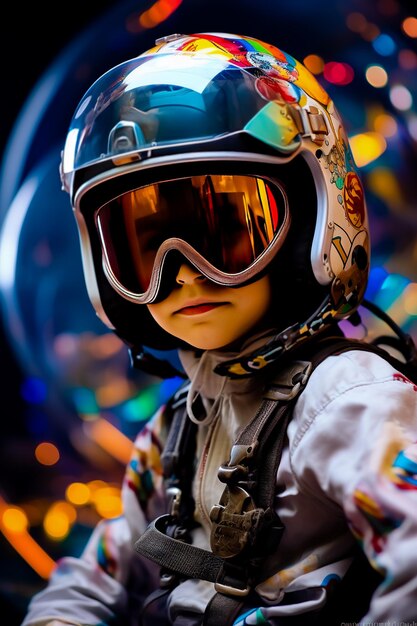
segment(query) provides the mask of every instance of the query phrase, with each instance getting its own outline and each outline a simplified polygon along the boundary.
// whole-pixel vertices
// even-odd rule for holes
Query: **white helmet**
[[[85,277],[89,296],[100,318],[126,342],[133,352],[142,352],[142,345],[163,350],[178,347],[179,341],[158,327],[144,305],[164,296],[180,259],[185,256],[207,279],[233,288],[254,280],[267,271],[275,281],[273,290],[292,301],[290,318],[280,320],[273,354],[284,352],[336,321],[353,315],[363,298],[368,278],[370,246],[366,206],[362,187],[341,119],[329,95],[303,65],[279,48],[250,37],[220,33],[164,36],[152,49],[109,70],[94,83],[81,100],[72,120],[62,157],[61,174],[64,188],[69,192],[79,229]],[[244,370],[258,369],[270,361],[268,350]]]

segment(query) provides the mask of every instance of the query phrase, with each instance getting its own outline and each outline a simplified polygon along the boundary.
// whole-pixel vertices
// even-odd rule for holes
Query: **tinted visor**
[[[153,301],[158,295],[164,264],[169,262],[169,250],[176,250],[183,254],[200,272],[215,283],[230,286],[238,285],[250,279],[265,267],[285,237],[289,224],[286,194],[281,184],[265,178],[242,175],[202,175],[151,184],[123,194],[102,206],[96,216],[103,252],[104,266],[109,281],[122,296],[134,301],[144,303]]]

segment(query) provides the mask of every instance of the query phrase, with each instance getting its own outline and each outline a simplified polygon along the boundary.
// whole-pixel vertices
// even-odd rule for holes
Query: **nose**
[[[186,263],[182,263],[178,271],[176,278],[176,283],[180,285],[184,285],[191,284],[197,281],[202,281],[206,278],[199,272],[197,268],[196,268],[190,264]]]

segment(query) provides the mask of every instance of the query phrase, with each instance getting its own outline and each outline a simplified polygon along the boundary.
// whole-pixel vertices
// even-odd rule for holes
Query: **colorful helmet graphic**
[[[364,194],[340,117],[328,94],[304,66],[279,48],[250,37],[219,33],[201,33],[190,35],[173,35],[157,40],[155,47],[109,70],[94,83],[82,99],[72,119],[62,156],[61,173],[64,189],[69,192],[79,229],[84,270],[89,296],[100,318],[132,347],[144,345],[162,350],[177,347],[177,340],[158,328],[143,305],[163,297],[166,280],[177,259],[185,257],[209,280],[232,287],[245,284],[269,270],[291,241],[293,249],[307,248],[308,257],[293,286],[303,298],[303,270],[308,272],[317,294],[279,335],[284,350],[316,333],[330,321],[350,317],[362,301],[368,277],[370,244]],[[293,255],[284,267],[288,279],[299,260]]]

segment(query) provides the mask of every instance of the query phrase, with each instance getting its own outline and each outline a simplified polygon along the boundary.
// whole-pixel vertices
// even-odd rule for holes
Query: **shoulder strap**
[[[391,346],[395,350],[400,352],[397,342],[390,337],[377,337],[373,343],[364,340],[360,340],[344,337],[333,337],[329,336],[321,339],[312,345],[313,353],[310,357],[314,367],[329,356],[342,353],[351,350],[359,350],[371,352],[379,356],[388,362],[396,369],[408,377],[414,382],[417,382],[417,363],[412,359],[402,360],[389,352],[388,349],[381,347],[383,345]]]
[[[193,517],[195,505],[192,495],[192,483],[194,472],[197,425],[188,418],[186,407],[186,402],[190,381],[186,380],[168,402],[166,409],[170,423],[168,434],[161,457],[166,492],[169,499],[168,508],[172,522],[166,532],[171,536],[185,539],[191,529],[195,524]]]
[[[184,449],[184,441],[188,441],[190,434],[188,431],[188,426],[191,420],[186,419],[186,400],[190,384],[190,380],[186,380],[168,401],[165,410],[170,419],[170,425],[167,439],[165,443],[161,458],[163,468],[164,476],[169,477],[176,473],[179,464],[181,459],[181,454]]]

